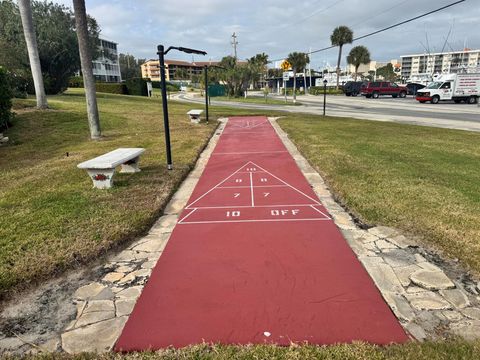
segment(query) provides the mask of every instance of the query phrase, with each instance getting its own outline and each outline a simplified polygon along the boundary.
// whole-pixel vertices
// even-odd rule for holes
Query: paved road
[[[368,99],[361,97],[327,96],[327,114],[333,116],[339,116],[380,121],[387,121],[437,127],[474,131],[480,131],[480,107],[474,105],[447,103],[441,103],[436,105],[419,103],[410,96],[404,99],[383,98],[377,99]],[[323,108],[323,96],[297,96],[298,101],[303,104],[299,106],[269,105],[260,104],[218,101],[212,99],[212,105],[222,105],[242,108],[318,114],[322,114]],[[204,103],[203,98],[194,98],[189,95],[182,94],[174,96],[177,100]]]

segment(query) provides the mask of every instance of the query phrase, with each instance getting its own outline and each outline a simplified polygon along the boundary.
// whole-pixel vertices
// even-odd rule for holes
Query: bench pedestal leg
[[[108,189],[112,187],[113,183],[113,176],[115,172],[115,169],[87,169],[87,173],[88,173],[93,182],[93,186],[94,188],[103,189]]]
[[[139,161],[139,157],[135,157],[137,158],[132,159],[121,165],[121,168],[120,173],[133,173],[140,172],[141,170],[138,165]]]

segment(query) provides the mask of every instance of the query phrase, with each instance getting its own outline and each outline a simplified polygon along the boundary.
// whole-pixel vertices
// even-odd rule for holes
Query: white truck
[[[448,74],[440,76],[426,87],[417,91],[416,100],[423,104],[428,101],[435,105],[440,101],[452,100],[456,103],[459,103],[463,101],[469,104],[473,104],[477,103],[480,96],[480,73],[467,73],[463,74]]]

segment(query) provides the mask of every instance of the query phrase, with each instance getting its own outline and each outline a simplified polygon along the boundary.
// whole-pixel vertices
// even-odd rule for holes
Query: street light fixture
[[[324,79],[323,83],[324,85],[324,93],[323,110],[323,116],[325,116],[326,112],[326,91],[327,83],[328,83],[327,79]]]
[[[164,119],[165,141],[166,145],[167,165],[168,171],[173,169],[171,152],[169,123],[168,110],[167,99],[166,84],[165,67],[164,56],[171,50],[176,50],[187,53],[192,54],[197,54],[204,55],[208,54],[204,51],[198,50],[182,47],[177,47],[169,46],[166,51],[163,45],[157,45],[157,54],[159,57],[160,72],[161,80],[162,102]]]

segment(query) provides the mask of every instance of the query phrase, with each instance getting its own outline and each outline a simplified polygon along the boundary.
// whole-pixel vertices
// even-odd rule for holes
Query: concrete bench
[[[142,148],[118,148],[118,149],[84,162],[77,165],[78,168],[85,169],[93,181],[93,187],[101,189],[107,189],[112,187],[115,170],[117,166],[121,165],[121,173],[133,173],[141,171],[138,165],[140,155],[146,150]]]
[[[188,114],[191,121],[191,122],[198,123],[200,122],[200,117],[203,112],[203,110],[197,109],[193,109],[187,112],[187,114]]]

